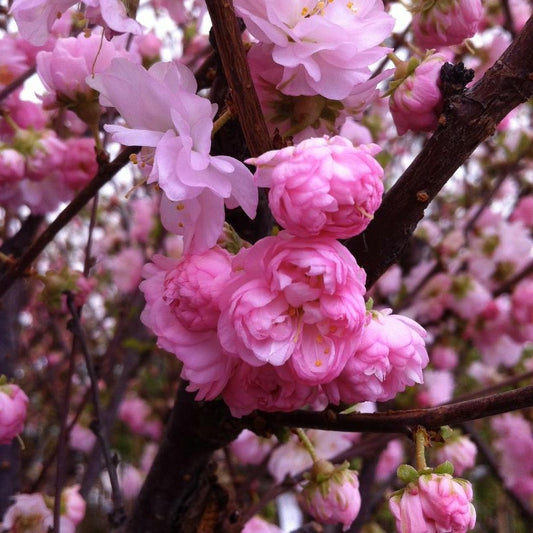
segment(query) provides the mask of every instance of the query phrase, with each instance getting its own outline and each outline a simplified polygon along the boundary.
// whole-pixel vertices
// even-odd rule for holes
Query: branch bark
[[[390,265],[397,261],[429,204],[454,173],[470,156],[477,146],[494,133],[498,124],[510,111],[533,96],[533,17],[531,17],[520,34],[474,87],[448,101],[443,118],[446,122],[438,128],[412,163],[386,195],[373,220],[364,233],[349,240],[347,246],[367,273],[367,288],[371,287]]]

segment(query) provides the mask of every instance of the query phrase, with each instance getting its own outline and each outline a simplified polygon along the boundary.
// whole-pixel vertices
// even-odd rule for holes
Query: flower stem
[[[300,428],[296,428],[296,433],[301,442],[310,455],[315,464],[319,459],[317,455],[314,447],[304,430]]]
[[[216,120],[213,125],[213,129],[211,135],[212,139],[216,132],[220,129],[228,122],[232,119],[234,115],[232,111],[228,108],[216,119]]]
[[[425,449],[427,438],[427,434],[426,430],[422,426],[418,426],[415,433],[416,458],[416,462],[417,470],[420,471],[426,469],[427,465],[425,455]]]

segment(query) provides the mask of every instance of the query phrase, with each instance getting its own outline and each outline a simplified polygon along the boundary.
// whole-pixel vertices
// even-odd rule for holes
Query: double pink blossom
[[[219,294],[230,275],[231,263],[229,254],[222,249],[214,248],[202,254],[189,255],[180,260],[174,260],[156,255],[143,271],[145,279],[140,286],[145,295],[146,305],[141,315],[141,320],[156,334],[158,345],[174,355],[183,362],[182,377],[190,381],[189,390],[198,391],[197,399],[213,399],[222,391],[233,371],[235,363],[234,359],[225,355],[219,342],[216,329],[216,321],[219,313],[218,302]],[[195,272],[195,276],[190,276],[190,272]]]
[[[276,236],[264,238],[249,249],[244,249],[234,260],[234,273],[221,297],[221,314],[218,327],[220,341],[225,350],[253,366],[261,366],[268,363],[277,367],[287,363],[298,382],[313,385],[328,382],[338,376],[358,346],[365,317],[364,294],[365,274],[348,250],[334,239],[322,236],[311,239],[297,238],[283,232]]]
[[[370,319],[363,329],[360,343],[338,378],[324,387],[330,401],[334,403],[344,402],[355,403],[362,401],[387,401],[409,386],[423,382],[423,371],[429,360],[425,345],[426,332],[418,323],[404,316],[390,314],[390,309],[381,312],[375,311],[370,312]]]
[[[408,484],[406,488],[393,495],[389,501],[389,507],[396,520],[396,525],[398,533],[416,533],[434,531],[464,533],[474,528],[476,520],[476,512],[471,502],[473,498],[472,487],[468,481],[453,477],[449,474],[428,473],[420,475],[417,480]]]
[[[269,152],[247,161],[257,167],[255,178],[257,185],[269,188],[269,205],[276,220],[292,234],[302,237],[311,237],[321,234],[339,238],[348,238],[360,233],[367,227],[380,204],[383,191],[383,169],[373,157],[380,149],[377,145],[371,144],[354,147],[348,139],[338,136],[330,138],[326,136],[319,138],[310,138],[296,145]]]
[[[355,5],[345,2],[310,2],[306,0],[296,0],[289,2],[282,0],[269,1],[261,0],[236,0],[235,5],[236,11],[244,20],[251,34],[261,42],[271,45],[271,53],[274,61],[283,67],[283,76],[276,88],[287,95],[312,95],[319,94],[329,99],[340,100],[349,95],[355,85],[367,81],[370,76],[369,66],[385,56],[388,50],[380,45],[391,33],[394,21],[384,10],[382,0],[373,0]]]

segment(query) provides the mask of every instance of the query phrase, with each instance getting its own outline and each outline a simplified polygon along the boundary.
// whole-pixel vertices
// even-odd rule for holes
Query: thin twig
[[[1,102],[17,89],[24,84],[24,82],[34,75],[36,71],[36,67],[31,67],[18,77],[6,86],[0,91],[0,102]]]
[[[67,292],[67,305],[72,317],[71,322],[71,329],[74,335],[78,340],[86,364],[87,370],[90,380],[91,392],[95,413],[95,418],[91,424],[91,429],[95,434],[100,445],[110,480],[113,506],[113,510],[110,514],[109,518],[112,526],[116,527],[121,525],[125,521],[126,517],[122,495],[119,484],[115,461],[111,454],[108,440],[102,429],[102,422],[103,418],[98,389],[98,381],[95,370],[93,361],[88,349],[84,333],[80,323],[79,315],[74,302],[73,293]]]

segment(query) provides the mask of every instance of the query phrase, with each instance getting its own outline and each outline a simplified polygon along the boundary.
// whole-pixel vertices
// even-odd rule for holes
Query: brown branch
[[[60,230],[68,224],[72,219],[87,203],[90,199],[94,197],[101,187],[105,184],[123,167],[129,162],[129,157],[140,150],[140,147],[128,147],[121,152],[114,160],[108,163],[101,164],[97,174],[78,194],[22,255],[18,261],[12,265],[0,279],[0,297],[3,296],[16,279],[24,276],[27,270],[33,262],[45,248],[55,237]]]
[[[455,425],[465,422],[533,406],[533,384],[522,388],[502,393],[426,409],[417,409],[367,414],[357,414],[341,415],[328,410],[322,412],[296,411],[285,413],[274,413],[256,412],[244,417],[244,421],[249,428],[258,432],[258,428],[267,429],[271,431],[275,428],[288,426],[338,431],[383,433],[402,433],[410,435],[413,429],[420,425],[428,429],[438,429],[444,425]]]
[[[246,56],[233,5],[232,0],[205,0],[210,15],[218,53],[221,60],[232,98],[232,103],[235,108],[251,156],[256,157],[272,149],[272,145],[247,63]]]
[[[367,287],[371,286],[392,263],[396,262],[411,237],[418,222],[423,218],[425,209],[455,172],[470,156],[476,147],[495,132],[497,124],[513,109],[533,96],[533,17],[528,20],[520,34],[493,66],[473,88],[449,100],[442,118],[445,123],[439,127],[410,166],[385,196],[382,204],[366,231],[348,241],[347,246],[367,273]]]

